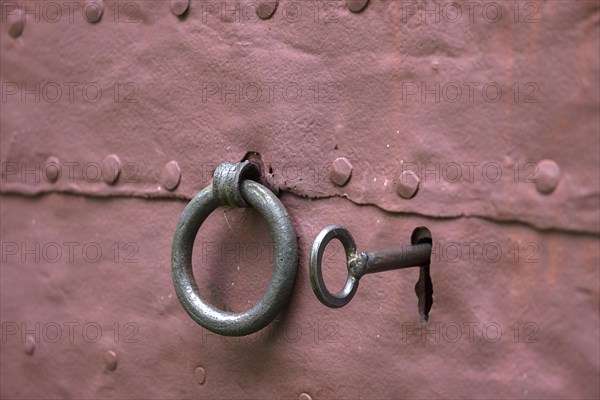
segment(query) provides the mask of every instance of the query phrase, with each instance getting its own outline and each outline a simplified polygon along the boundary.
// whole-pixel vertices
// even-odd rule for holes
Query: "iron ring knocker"
[[[241,163],[222,163],[216,170],[213,177],[213,183],[198,193],[185,208],[180,218],[173,238],[171,262],[173,279],[176,293],[181,304],[193,320],[210,331],[227,336],[244,336],[255,332],[265,327],[275,318],[285,305],[291,293],[297,270],[297,240],[294,228],[290,217],[280,200],[267,188],[254,180],[260,179],[260,168],[249,160]],[[195,239],[200,227],[207,217],[219,206],[240,207],[254,207],[267,221],[274,240],[274,269],[269,286],[260,301],[248,310],[240,313],[235,313],[219,310],[206,303],[200,295],[192,270],[192,252]]]

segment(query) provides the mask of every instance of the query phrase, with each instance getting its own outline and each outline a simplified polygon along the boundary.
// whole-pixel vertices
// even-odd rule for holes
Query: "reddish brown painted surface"
[[[302,17],[294,24],[283,18],[295,3],[281,1],[270,20],[228,21],[206,11],[223,3],[192,1],[184,17],[174,16],[169,1],[105,2],[101,20],[92,24],[76,12],[71,22],[66,9],[57,24],[29,14],[22,28],[4,2],[0,35],[2,99],[0,160],[3,164],[0,203],[2,258],[0,288],[2,335],[0,354],[1,398],[449,398],[598,398],[600,394],[600,264],[599,45],[600,10],[597,1],[520,2],[518,23],[509,3],[500,2],[504,16],[495,23],[463,15],[461,22],[419,22],[400,1],[370,2],[361,13],[351,13],[344,5],[315,11],[314,3],[302,2]],[[248,151],[261,152],[270,186],[278,191],[296,226],[300,250],[299,271],[290,305],[274,324],[253,337],[223,339],[195,325],[177,301],[170,276],[170,249],[173,230],[186,201],[209,182],[212,171],[220,161],[240,161]],[[438,244],[431,267],[435,299],[428,326],[419,327],[414,290],[418,270],[395,271],[365,277],[352,303],[339,310],[326,309],[313,295],[308,278],[307,253],[320,228],[332,223],[348,226],[362,251],[408,244],[413,227],[426,225]],[[210,217],[200,233],[193,262],[201,291],[217,306],[241,311],[259,299],[270,278],[272,246],[266,224],[252,210],[219,211]],[[416,95],[405,99],[407,84],[425,82],[428,88],[453,82],[500,83],[504,94],[498,103],[481,100],[451,102],[444,93],[439,103]],[[407,200],[397,195],[396,178],[416,162],[420,181],[416,197]],[[327,166],[342,156],[352,164],[351,179],[341,188],[330,181]],[[108,154],[119,156],[121,172],[113,184],[95,178],[93,162],[102,168]],[[327,283],[341,286],[343,277],[339,245],[325,262]],[[220,90],[261,86],[264,97],[257,103],[228,94],[222,102]],[[100,85],[103,95],[96,103],[85,99],[80,89],[69,100],[68,83]],[[300,101],[268,96],[271,83],[303,89]],[[52,156],[60,162],[63,173],[55,182],[42,175],[41,166]],[[475,166],[475,178],[452,182],[452,163]],[[182,173],[178,187],[167,191],[177,177],[162,172],[169,161],[176,161]],[[40,82],[40,102],[32,95],[10,94],[15,84],[33,88]],[[499,166],[503,175],[495,182],[481,174],[483,165]],[[532,82],[537,86],[536,103],[523,103]],[[63,88],[62,98],[52,103],[52,82]],[[21,167],[34,168],[37,162],[41,170],[22,177]],[[521,92],[517,103],[510,88],[516,81]],[[422,170],[423,165],[438,172],[438,180]],[[536,23],[523,22],[534,9]],[[77,163],[70,178],[67,163]],[[133,9],[133,24],[124,21]],[[97,247],[103,254],[94,262]]]

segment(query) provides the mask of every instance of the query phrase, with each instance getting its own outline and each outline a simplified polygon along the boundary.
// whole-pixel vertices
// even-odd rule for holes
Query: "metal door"
[[[0,286],[2,331],[0,370],[2,398],[155,399],[206,398],[240,399],[463,398],[598,398],[600,361],[599,279],[600,187],[599,53],[600,9],[597,1],[293,1],[266,2],[234,1],[75,0],[71,1],[2,1],[0,159],[2,166],[0,205],[2,258]],[[170,267],[171,243],[180,213],[195,194],[210,183],[215,168],[224,161],[237,162],[252,156],[263,160],[266,183],[288,210],[298,237],[298,270],[290,300],[273,323],[255,334],[238,338],[215,335],[190,319],[176,297]],[[352,302],[339,310],[325,307],[314,295],[309,281],[308,258],[312,242],[324,225],[346,225],[363,251],[407,245],[413,228],[425,225],[434,236],[431,266],[434,300],[428,324],[420,324],[414,289],[419,270],[392,271],[364,278]],[[273,240],[266,222],[252,209],[218,210],[207,219],[195,242],[193,264],[200,291],[211,304],[224,310],[243,311],[260,299],[273,272]],[[341,244],[332,242],[324,256],[325,281],[332,287],[342,287],[346,275]]]

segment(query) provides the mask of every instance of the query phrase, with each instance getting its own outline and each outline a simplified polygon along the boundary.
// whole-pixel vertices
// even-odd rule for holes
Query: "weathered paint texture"
[[[598,1],[477,2],[471,22],[468,2],[458,1],[463,17],[451,23],[450,1],[439,1],[439,14],[424,15],[404,1],[337,2],[279,1],[275,9],[257,10],[257,2],[94,1],[92,7],[82,1],[71,16],[65,4],[60,18],[37,1],[15,2],[29,7],[24,23],[12,2],[1,1],[0,46],[1,117],[0,122],[0,230],[2,247],[0,275],[0,394],[2,398],[160,398],[295,399],[408,398],[600,398],[600,55],[600,7]],[[175,296],[170,270],[171,239],[185,204],[211,181],[212,172],[222,161],[239,162],[250,152],[260,152],[268,185],[286,206],[298,235],[299,267],[290,303],[277,320],[255,336],[223,339],[190,320]],[[418,268],[365,276],[352,302],[341,309],[327,309],[313,295],[308,276],[308,256],[315,236],[329,224],[340,224],[351,230],[360,251],[407,246],[414,227],[427,226],[435,239],[431,270],[435,297],[428,324],[420,325],[414,289]],[[215,306],[240,312],[260,299],[273,273],[273,244],[267,224],[254,210],[219,210],[208,217],[196,241],[193,266],[202,296]],[[346,276],[340,246],[333,242],[323,264],[327,287],[340,288]],[[343,168],[331,172],[339,158]]]

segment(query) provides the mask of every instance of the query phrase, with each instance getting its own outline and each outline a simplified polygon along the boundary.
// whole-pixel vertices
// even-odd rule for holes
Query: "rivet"
[[[33,337],[31,336],[27,336],[24,345],[24,349],[25,353],[32,356],[35,350],[35,341]]]
[[[301,400],[312,400],[312,398],[309,394],[305,393],[302,393],[300,394],[298,399]]]
[[[343,157],[341,157],[334,160],[333,165],[333,169],[330,175],[332,182],[338,186],[344,186],[348,182],[352,175],[353,167],[349,160]]]
[[[538,162],[538,173],[536,177],[536,187],[539,192],[544,194],[548,194],[553,192],[556,188],[558,184],[560,179],[561,171],[559,165],[553,160],[546,159]]]
[[[396,180],[397,190],[398,195],[405,199],[409,199],[415,196],[418,190],[420,182],[419,178],[414,171],[408,170],[403,172]]]
[[[111,184],[115,183],[118,178],[120,174],[120,168],[121,164],[120,160],[118,156],[114,154],[109,154],[111,155],[107,155],[103,161],[102,170],[102,174],[103,178],[106,183]]]
[[[83,8],[83,12],[88,22],[93,23],[97,22],[101,19],[104,9],[104,4],[103,0],[88,0]]]
[[[46,160],[44,168],[44,172],[47,179],[51,182],[56,182],[60,176],[60,163],[57,157],[51,156]]]
[[[9,28],[8,29],[9,34],[14,38],[19,37],[22,33],[24,29],[25,21],[25,16],[19,11],[14,14],[10,15],[7,20]]]
[[[264,1],[259,1],[256,6],[256,12],[259,18],[263,19],[267,19],[271,17],[274,13],[278,5],[278,0],[272,1],[266,1],[262,0]]]
[[[173,14],[177,16],[181,16],[188,10],[189,4],[189,0],[171,0],[170,7]]]
[[[346,5],[349,10],[353,12],[357,13],[361,11],[365,8],[369,1],[370,0],[346,0]]]
[[[198,384],[202,385],[205,383],[206,377],[206,371],[201,367],[197,367],[194,372],[194,377]]]
[[[110,350],[105,353],[104,358],[105,365],[106,369],[110,371],[114,371],[117,368],[118,360],[117,356],[115,352],[111,350]]]
[[[174,190],[179,184],[181,176],[181,169],[176,161],[170,161],[164,167],[160,177],[160,181],[162,186],[166,189],[170,191]]]

